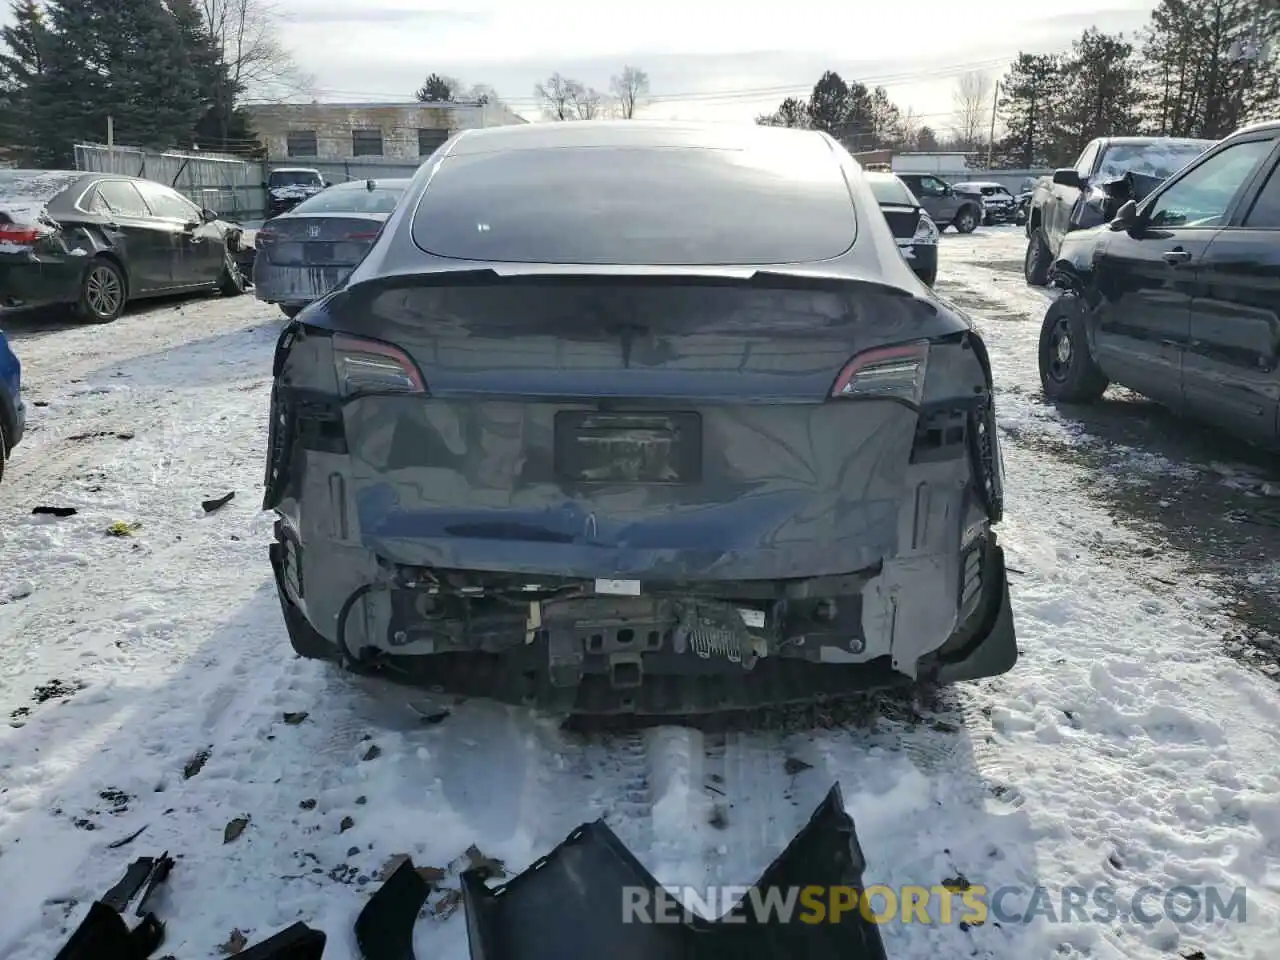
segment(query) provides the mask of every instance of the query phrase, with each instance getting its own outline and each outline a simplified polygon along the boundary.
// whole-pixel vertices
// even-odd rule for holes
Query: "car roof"
[[[1186,145],[1211,145],[1219,141],[1210,139],[1177,137],[1143,136],[1100,137],[1105,145],[1137,146],[1158,143],[1170,143]]]
[[[369,178],[365,179],[355,179],[336,184],[328,189],[333,190],[356,189],[368,189],[368,184],[371,180],[376,188],[383,187],[405,189],[412,182],[411,178]]]
[[[1280,118],[1263,120],[1245,125],[1232,132],[1228,137],[1233,137],[1239,135],[1256,133],[1261,131],[1274,130],[1280,131]]]
[[[464,156],[498,151],[604,147],[721,149],[742,150],[774,144],[781,149],[804,149],[804,145],[817,146],[830,153],[832,148],[822,135],[814,131],[755,125],[643,120],[617,120],[567,123],[544,123],[472,129],[458,134],[449,150],[450,156]]]
[[[268,173],[319,173],[318,168],[290,167],[273,167]]]

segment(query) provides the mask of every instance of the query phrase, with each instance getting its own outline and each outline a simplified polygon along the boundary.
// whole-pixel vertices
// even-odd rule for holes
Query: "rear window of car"
[[[446,258],[495,262],[670,265],[795,263],[825,260],[841,255],[853,245],[857,224],[842,170],[827,145],[817,138],[794,147],[744,150],[677,147],[565,147],[452,155],[441,161],[413,216],[413,240],[424,251]]]
[[[320,184],[322,179],[317,172],[309,171],[284,171],[279,170],[270,172],[267,183],[272,187],[287,186],[307,186]]]
[[[917,201],[903,182],[894,177],[867,177],[868,181],[874,196],[879,204],[907,204],[917,206]]]
[[[0,213],[5,214],[5,221],[28,222],[37,218],[51,200],[81,178],[82,174],[61,172],[0,170]]]
[[[358,187],[331,187],[293,207],[292,213],[365,213],[388,214],[392,212],[404,192],[404,188],[376,187],[371,191],[363,183]]]

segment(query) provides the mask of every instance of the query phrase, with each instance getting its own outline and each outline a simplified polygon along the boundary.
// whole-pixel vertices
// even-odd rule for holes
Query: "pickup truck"
[[[1028,243],[1024,261],[1024,275],[1028,285],[1046,286],[1051,265],[1058,255],[1066,233],[1107,223],[1127,200],[1140,201],[1166,179],[1198,157],[1216,142],[1211,140],[1155,137],[1108,137],[1093,140],[1084,149],[1073,166],[1056,170],[1051,177],[1042,177],[1035,185],[1028,207],[1026,226]]]

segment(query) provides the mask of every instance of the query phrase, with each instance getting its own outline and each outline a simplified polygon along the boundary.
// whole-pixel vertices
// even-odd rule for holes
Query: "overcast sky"
[[[1066,49],[1085,26],[1132,32],[1144,25],[1155,0],[1074,0],[1059,9],[1025,0],[910,0],[899,5],[885,0],[790,0],[773,6],[724,0],[654,0],[625,4],[582,3],[577,0],[359,0],[272,0],[281,15],[281,38],[302,67],[315,77],[317,100],[407,100],[429,71],[492,85],[515,109],[536,117],[532,86],[555,71],[603,90],[626,63],[648,71],[652,96],[645,117],[736,121],[770,111],[787,95],[804,96],[825,69],[834,69],[846,79],[884,84],[900,107],[911,107],[923,122],[944,130],[951,124],[956,77],[970,66],[997,75],[1018,51],[1048,52]]]
[[[1023,0],[913,0],[900,6],[883,0],[792,0],[774,5],[708,0],[655,0],[624,4],[581,3],[576,0],[503,0],[442,2],[435,0],[280,0],[287,20],[283,35],[301,65],[316,77],[318,99],[395,99],[410,95],[430,70],[492,85],[519,111],[534,116],[533,84],[555,71],[603,90],[625,63],[648,72],[653,100],[643,114],[651,117],[748,121],[790,94],[804,96],[825,69],[836,69],[844,78],[883,83],[903,109],[909,106],[927,123],[944,129],[950,125],[956,76],[969,64],[998,76],[1008,58],[1020,51],[1044,52],[1065,49],[1086,26],[1133,32],[1146,22],[1154,0],[1076,0],[1059,8]]]

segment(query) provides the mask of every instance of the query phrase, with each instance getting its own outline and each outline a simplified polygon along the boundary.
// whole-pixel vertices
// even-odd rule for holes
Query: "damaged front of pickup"
[[[271,558],[289,636],[297,653],[420,685],[578,714],[685,715],[799,702],[897,683],[959,681],[1004,673],[1017,657],[1003,554],[993,529],[1003,510],[1003,471],[986,346],[965,319],[935,302],[871,284],[821,284],[784,278],[652,284],[638,279],[487,276],[337,290],[285,330],[276,349],[264,502],[278,516]]]

